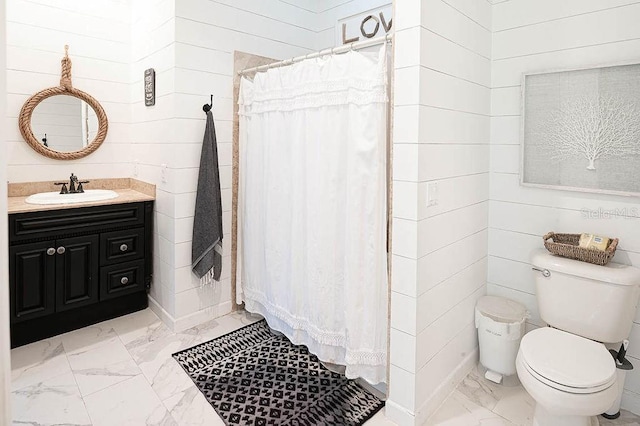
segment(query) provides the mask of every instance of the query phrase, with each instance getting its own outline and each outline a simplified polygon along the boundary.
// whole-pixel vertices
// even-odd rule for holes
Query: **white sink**
[[[82,193],[62,194],[55,192],[50,192],[34,194],[26,198],[25,202],[31,204],[38,204],[42,205],[49,204],[69,204],[87,202],[92,202],[117,198],[118,194],[111,190],[86,190]]]

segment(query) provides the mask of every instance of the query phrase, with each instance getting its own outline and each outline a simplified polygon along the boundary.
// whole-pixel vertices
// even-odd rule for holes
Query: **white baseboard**
[[[167,312],[164,309],[154,298],[148,295],[149,307],[169,329],[173,330],[173,326],[176,320]]]
[[[621,404],[621,408],[637,415],[640,415],[640,394],[630,391],[624,389]]]
[[[445,381],[437,388],[429,399],[416,411],[415,418],[415,425],[423,425],[431,417],[463,380],[477,363],[479,354],[479,349],[475,348],[458,366],[455,370],[451,372]]]
[[[385,405],[385,416],[390,420],[401,426],[419,426],[425,424],[429,417],[433,415],[442,404],[476,365],[478,361],[479,350],[475,347],[464,359],[447,377],[439,387],[437,388],[429,399],[419,407],[415,414],[403,407],[388,399]]]
[[[232,304],[230,300],[201,310],[188,315],[175,319],[173,327],[173,332],[179,332],[195,326],[228,314],[232,312]]]
[[[385,403],[385,417],[393,422],[399,426],[416,426],[415,418],[414,414],[410,412],[403,407],[388,399]]]
[[[193,327],[228,314],[232,312],[232,303],[229,301],[201,310],[180,318],[175,318],[163,309],[158,302],[153,299],[153,297],[149,296],[149,307],[163,322],[168,328],[174,332],[180,332]]]
[[[233,306],[230,301],[229,301],[197,311],[179,318],[175,318],[155,301],[153,297],[149,296],[149,307],[162,321],[172,331],[176,333],[212,320],[231,313]]]

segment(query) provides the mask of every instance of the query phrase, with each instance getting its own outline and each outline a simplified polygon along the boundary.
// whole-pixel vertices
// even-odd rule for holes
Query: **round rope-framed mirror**
[[[32,96],[24,103],[19,116],[19,129],[26,142],[37,152],[49,158],[64,160],[72,160],[82,158],[94,152],[103,142],[106,137],[108,129],[108,121],[105,111],[97,100],[87,93],[73,87],[71,81],[71,62],[68,56],[68,46],[65,46],[65,56],[62,60],[62,68],[60,86],[43,89]],[[40,139],[35,135],[44,136]],[[34,134],[34,125],[36,130]]]

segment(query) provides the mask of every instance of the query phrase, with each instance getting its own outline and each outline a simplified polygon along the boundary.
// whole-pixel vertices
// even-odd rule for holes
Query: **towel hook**
[[[209,112],[212,109],[213,105],[213,95],[211,95],[211,99],[210,104],[204,104],[202,108],[205,113]]]

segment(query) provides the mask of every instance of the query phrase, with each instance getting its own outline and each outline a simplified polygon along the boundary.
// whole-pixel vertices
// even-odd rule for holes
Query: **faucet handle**
[[[82,193],[84,192],[83,185],[84,184],[91,182],[87,180],[88,181],[81,181],[78,183],[77,192]]]
[[[54,185],[59,186],[61,185],[62,186],[60,192],[60,194],[68,194],[69,192],[66,185],[68,184],[65,182],[54,182]]]

